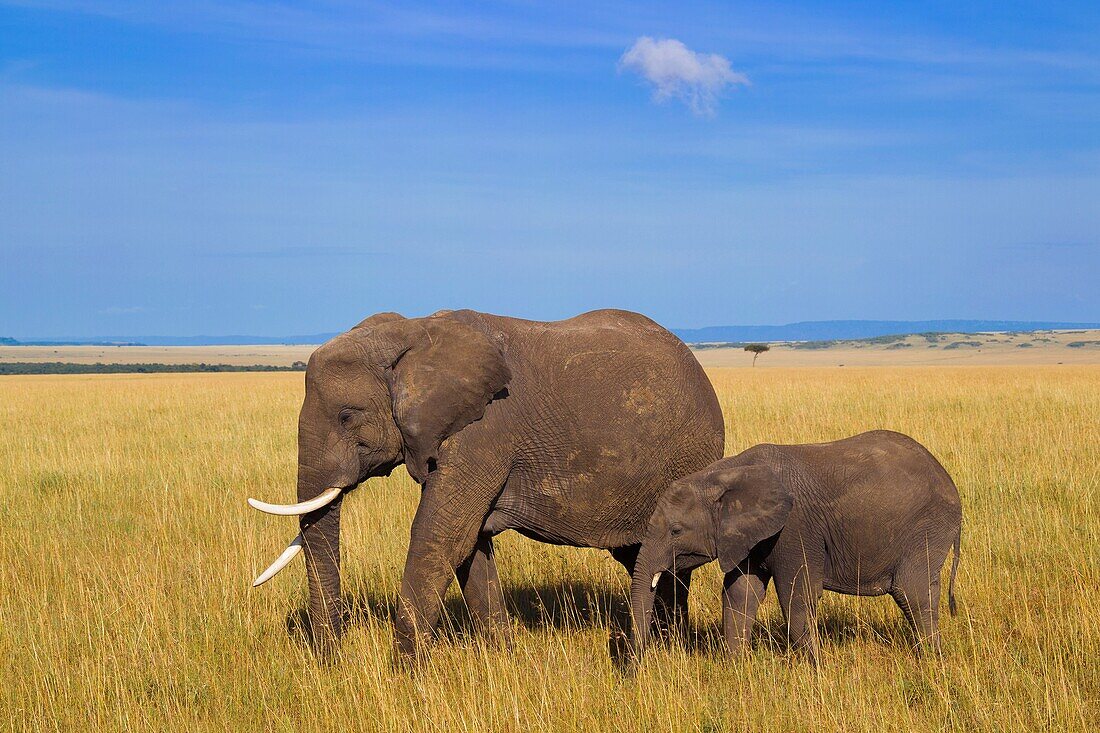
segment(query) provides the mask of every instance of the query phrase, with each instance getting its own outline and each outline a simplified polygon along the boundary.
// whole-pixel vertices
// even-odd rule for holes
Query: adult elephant
[[[509,627],[494,560],[492,536],[509,529],[548,543],[608,549],[631,572],[650,515],[660,494],[676,479],[700,469],[723,455],[724,422],[714,390],[696,359],[679,339],[643,315],[604,309],[557,322],[538,322],[465,311],[444,312],[412,320],[390,313],[374,315],[321,347],[310,357],[299,424],[298,505],[282,506],[249,500],[255,508],[279,514],[300,514],[301,533],[277,562],[256,580],[258,585],[283,567],[300,547],[305,549],[314,651],[324,659],[336,650],[342,624],[339,535],[342,496],[370,477],[383,476],[402,463],[422,488],[400,588],[394,640],[399,654],[415,654],[438,622],[446,589],[456,575],[478,626]],[[661,594],[674,597],[677,579],[671,577]]]

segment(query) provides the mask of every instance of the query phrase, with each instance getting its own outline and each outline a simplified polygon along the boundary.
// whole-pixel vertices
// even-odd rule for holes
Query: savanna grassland
[[[498,538],[498,557],[516,628],[514,649],[484,645],[471,635],[454,588],[445,631],[430,660],[412,673],[393,669],[390,619],[418,489],[401,470],[363,486],[345,501],[343,557],[352,621],[340,666],[318,669],[301,640],[306,587],[300,562],[257,591],[249,584],[296,532],[294,520],[258,514],[244,503],[248,495],[284,501],[293,497],[301,374],[225,374],[0,378],[0,720],[13,730],[569,730],[661,731],[1097,730],[1100,716],[1100,366],[711,369],[727,418],[727,453],[761,442],[821,441],[876,427],[903,430],[927,445],[954,476],[964,501],[963,554],[958,583],[960,614],[943,618],[944,659],[917,663],[900,613],[888,598],[858,599],[826,594],[821,611],[822,663],[816,668],[780,653],[775,638],[783,627],[773,594],[764,607],[753,653],[734,661],[719,655],[719,577],[713,565],[697,573],[691,596],[693,635],[687,644],[654,651],[633,677],[622,677],[607,660],[609,626],[624,622],[627,576],[605,552],[543,546],[511,534]]]

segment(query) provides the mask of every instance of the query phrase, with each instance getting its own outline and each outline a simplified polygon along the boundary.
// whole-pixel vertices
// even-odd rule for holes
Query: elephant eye
[[[670,529],[670,534],[675,537],[681,535],[683,531],[683,527],[680,525],[673,525]]]
[[[346,427],[351,422],[355,415],[355,411],[349,408],[344,408],[339,414],[339,420],[342,425]]]

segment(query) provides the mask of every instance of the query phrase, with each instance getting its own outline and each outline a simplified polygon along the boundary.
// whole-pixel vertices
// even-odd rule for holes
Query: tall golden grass
[[[1100,367],[1026,367],[712,370],[727,419],[727,453],[758,443],[829,440],[870,428],[897,428],[926,444],[956,478],[965,507],[959,617],[943,617],[944,659],[917,661],[900,614],[888,598],[858,599],[826,594],[821,613],[824,653],[817,669],[781,653],[775,640],[781,622],[773,596],[764,608],[755,649],[746,659],[729,659],[719,654],[718,572],[709,566],[698,573],[691,599],[693,634],[686,644],[656,650],[630,678],[619,675],[606,658],[609,625],[623,622],[627,577],[603,551],[548,547],[509,534],[498,538],[498,556],[517,627],[514,649],[484,645],[469,633],[456,592],[450,597],[447,627],[429,661],[412,673],[393,669],[390,654],[392,609],[418,489],[403,472],[362,486],[344,505],[345,588],[354,615],[340,666],[318,669],[302,642],[303,577],[299,564],[257,591],[248,584],[295,533],[294,521],[257,514],[244,504],[247,495],[286,500],[294,494],[296,414],[302,392],[302,375],[254,374],[0,378],[0,717],[12,730],[594,730],[647,731],[1097,730],[1100,720]]]

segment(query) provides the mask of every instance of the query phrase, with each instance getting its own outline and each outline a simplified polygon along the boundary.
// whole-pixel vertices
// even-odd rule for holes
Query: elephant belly
[[[898,557],[897,548],[893,546],[894,538],[888,533],[872,532],[871,524],[859,518],[849,521],[829,521],[817,507],[793,514],[768,560],[776,572],[788,577],[798,577],[804,567],[808,567],[812,576],[820,577],[823,589],[848,595],[867,596],[881,595],[890,592]]]
[[[852,595],[873,596],[889,592],[897,564],[898,548],[891,542],[868,540],[865,534],[861,540],[858,532],[841,533],[827,535],[825,542],[824,586],[826,590]]]
[[[582,547],[613,548],[640,542],[657,497],[668,483],[653,477],[643,483],[615,475],[613,470],[604,475],[582,472],[571,474],[550,472],[542,476],[512,475],[500,497],[485,522],[484,530],[492,535],[511,529],[533,539],[554,544]]]
[[[872,579],[862,579],[853,582],[850,578],[841,578],[831,577],[827,572],[822,588],[829,591],[846,595],[861,596],[880,596],[890,592],[892,584],[892,576],[882,576]]]

